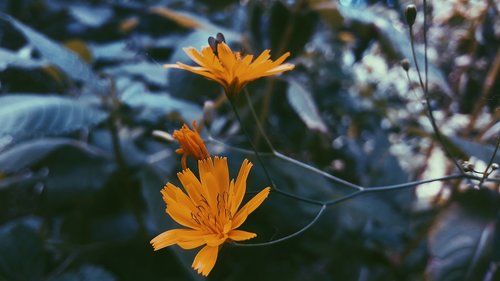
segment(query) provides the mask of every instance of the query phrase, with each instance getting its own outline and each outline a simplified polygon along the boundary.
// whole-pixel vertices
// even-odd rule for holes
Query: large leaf
[[[141,110],[140,118],[154,122],[158,121],[160,117],[176,112],[187,122],[189,123],[193,120],[199,119],[202,115],[202,111],[201,107],[193,103],[176,98],[164,93],[148,93],[141,86],[136,84],[133,88],[129,88],[121,95],[124,103],[133,108]]]
[[[104,69],[103,71],[109,74],[117,76],[125,75],[134,76],[138,76],[153,84],[163,87],[167,86],[167,76],[168,70],[164,68],[160,65],[146,62],[124,63],[120,65]]]
[[[298,83],[294,81],[290,81],[288,89],[287,94],[288,101],[292,107],[309,129],[317,130],[323,133],[327,133],[327,128],[319,113],[318,109],[313,98],[310,93],[305,89]]]
[[[0,171],[5,172],[15,172],[32,165],[36,163],[58,149],[70,147],[81,151],[89,155],[104,157],[110,157],[97,149],[83,142],[64,138],[44,138],[40,139],[26,141],[16,145],[0,153]]]
[[[454,203],[448,207],[443,212],[438,218],[432,227],[429,239],[430,259],[426,270],[429,280],[449,281],[460,280],[483,280],[484,271],[487,263],[487,258],[491,255],[492,249],[495,226],[495,211],[488,207],[489,200],[486,191],[480,191],[474,190],[467,193],[465,198],[469,203]],[[475,198],[475,202],[472,206],[470,198]]]
[[[32,229],[23,225],[17,225],[13,227],[5,227],[0,230],[0,280],[20,281],[41,280],[45,269],[46,260],[42,241],[38,234]]]
[[[20,139],[37,136],[52,135],[58,135],[84,128],[89,128],[101,122],[107,117],[107,113],[76,100],[58,96],[45,96],[30,94],[19,94],[17,95],[8,95],[0,97],[0,136],[10,136],[16,139]]]
[[[55,42],[45,36],[20,22],[8,15],[0,13],[0,18],[8,22],[23,34],[27,41],[41,53],[42,57],[65,72],[71,78],[78,81],[84,81],[92,85],[97,89],[96,85],[99,85],[99,79],[93,72],[89,65],[86,64],[77,54]]]
[[[131,60],[137,57],[137,53],[132,50],[128,44],[124,41],[117,41],[104,44],[89,44],[89,47],[92,53],[93,59],[97,61],[122,61]]]

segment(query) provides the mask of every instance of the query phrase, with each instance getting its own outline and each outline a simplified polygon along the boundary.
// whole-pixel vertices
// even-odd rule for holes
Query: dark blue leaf
[[[46,259],[43,247],[43,242],[37,233],[32,229],[23,225],[17,225],[13,227],[5,227],[0,230],[0,280],[24,280],[29,281],[42,280],[45,268]]]
[[[20,143],[4,151],[0,152],[0,171],[5,172],[15,172],[32,165],[43,159],[51,153],[59,149],[66,147],[71,147],[81,151],[89,155],[103,157],[112,157],[108,155],[105,155],[97,149],[83,142],[64,138],[43,138],[41,139],[31,140]]]
[[[313,98],[310,92],[309,92],[303,87],[298,83],[294,81],[290,81],[288,88],[287,95],[287,99],[291,106],[308,128],[313,130],[317,130],[323,133],[327,133],[327,128],[325,124],[320,115],[319,111]]]
[[[432,281],[437,280],[442,281],[483,280],[480,272],[481,264],[487,256],[491,254],[495,225],[494,216],[485,215],[481,212],[474,211],[459,204],[455,203],[446,208],[435,222],[431,230],[429,238],[430,259],[426,269],[428,280]]]
[[[10,136],[16,139],[21,139],[38,136],[51,135],[58,135],[84,128],[88,128],[94,126],[107,118],[107,113],[77,100],[67,98],[58,96],[45,96],[30,94],[20,94],[16,95],[6,95],[0,97],[0,136]]]
[[[104,269],[100,267],[92,265],[84,265],[77,270],[64,273],[59,276],[49,279],[49,281],[93,281],[97,280],[102,281],[112,281],[117,280],[111,273]]]
[[[46,37],[46,36],[36,31],[20,22],[8,15],[0,13],[0,18],[8,22],[23,34],[30,44],[41,53],[42,57],[65,72],[70,77],[75,80],[87,82],[97,90],[98,90],[100,84],[97,76],[93,72],[89,65],[86,64],[77,54]]]

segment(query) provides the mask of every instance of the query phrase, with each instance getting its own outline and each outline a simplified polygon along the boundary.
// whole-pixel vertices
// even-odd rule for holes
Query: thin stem
[[[108,123],[111,135],[112,147],[114,154],[115,160],[118,166],[118,171],[123,182],[125,192],[124,193],[126,203],[129,204],[139,227],[140,234],[147,236],[146,227],[142,218],[141,209],[134,193],[134,188],[132,179],[130,176],[130,172],[124,156],[117,125],[120,119],[119,116],[120,102],[116,94],[116,85],[113,79],[111,82],[111,111]]]
[[[345,196],[325,202],[326,205],[329,206],[340,203],[347,200],[363,194],[364,192],[365,194],[365,190],[360,190],[353,192]]]
[[[339,198],[324,202],[306,199],[280,190],[276,188],[274,190],[279,193],[292,198],[308,203],[320,205],[321,207],[318,213],[312,221],[301,229],[287,236],[274,240],[268,242],[251,244],[233,243],[231,244],[235,246],[248,247],[254,247],[272,245],[291,239],[303,233],[315,224],[327,207],[337,204],[367,193],[384,191],[400,189],[437,181],[445,181],[455,179],[461,179],[466,178],[479,180],[480,178],[475,176],[464,174],[454,174],[456,175],[451,175],[433,179],[423,180],[400,184],[378,187],[360,187],[361,189]],[[500,182],[500,180],[486,179],[486,181],[491,181]]]
[[[362,188],[355,184],[346,181],[327,173],[317,168],[312,166],[289,157],[277,151],[273,146],[264,131],[255,111],[252,103],[248,93],[248,91],[245,87],[245,95],[247,99],[247,102],[255,122],[261,135],[263,136],[268,146],[274,155],[279,158],[285,160],[303,168],[321,175],[337,183],[350,187],[354,189],[361,190]]]
[[[227,144],[222,141],[215,138],[210,135],[209,135],[206,140],[203,140],[207,143],[213,143],[218,145],[223,146],[231,150],[246,154],[254,154],[254,150],[251,150],[238,147]],[[260,152],[260,155],[263,156],[271,156],[274,154],[265,152]]]
[[[486,168],[483,173],[483,175],[478,185],[480,188],[482,184],[483,184],[485,180],[489,175],[490,174],[488,171],[492,165],[500,145],[500,135],[497,140],[497,142],[494,151],[491,156],[490,160]]]
[[[424,84],[416,57],[416,53],[414,47],[413,29],[412,26],[409,26],[410,40],[411,49],[413,58],[418,76],[420,85],[424,93],[428,115],[434,132],[438,141],[443,149],[448,158],[451,160],[461,173],[464,173],[463,169],[454,158],[448,149],[444,142],[440,132],[437,126],[433,111],[430,104],[430,100],[427,89],[427,80],[425,86]],[[425,55],[425,63],[427,64],[427,58]],[[427,65],[425,67],[427,70]]]
[[[298,166],[321,175],[324,177],[329,179],[337,183],[350,187],[354,189],[361,190],[364,188],[360,186],[349,182],[334,176],[317,168],[302,162],[289,157],[280,153],[281,152],[274,151],[274,155],[279,158],[285,160]]]
[[[232,243],[232,245],[243,247],[251,247],[266,246],[275,244],[288,240],[297,236],[305,232],[317,222],[325,210],[327,205],[323,204],[317,214],[314,218],[314,219],[301,229],[287,236],[274,240],[268,242],[260,243],[247,244],[245,243]]]
[[[274,152],[276,151],[273,146],[263,128],[261,124],[253,106],[253,104],[250,98],[250,96],[247,88],[245,86],[244,90],[244,94],[245,96],[252,115],[255,121],[260,134],[264,139],[267,145],[272,152]]]
[[[393,190],[405,188],[412,187],[423,184],[439,181],[445,181],[455,179],[462,179],[471,177],[477,179],[477,177],[468,176],[463,174],[457,174],[453,175],[450,175],[432,179],[422,180],[399,184],[385,186],[375,187],[369,187],[364,189],[365,192],[375,192]]]
[[[257,160],[262,167],[264,171],[266,177],[271,185],[272,188],[276,190],[277,189],[275,184],[268,171],[260,155],[260,154],[254,145],[251,139],[249,134],[246,129],[239,114],[237,109],[232,99],[229,95],[226,95],[229,102],[241,127],[243,132],[251,146],[255,155],[256,155]]]
[[[424,40],[424,62],[425,82],[425,92],[428,93],[428,66],[427,41],[428,40],[427,35],[427,28],[428,30],[427,23],[427,10],[428,12],[427,5],[427,1],[423,0],[424,18],[423,24]]]
[[[323,205],[324,203],[325,202],[317,200],[301,197],[303,196],[296,195],[292,193],[285,191],[275,186],[274,191],[277,192],[277,193],[290,198],[295,199],[299,201],[315,205]]]

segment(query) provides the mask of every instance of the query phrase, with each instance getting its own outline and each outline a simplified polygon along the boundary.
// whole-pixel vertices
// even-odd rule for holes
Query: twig
[[[281,238],[267,242],[259,243],[254,243],[250,244],[244,243],[232,243],[232,245],[243,247],[251,247],[266,246],[275,244],[288,240],[297,236],[305,232],[317,222],[325,210],[327,205],[323,204],[316,215],[311,222],[310,222],[305,226],[299,230],[291,234]]]
[[[463,169],[458,163],[453,156],[445,144],[436,122],[431,106],[428,92],[427,65],[427,49],[426,26],[425,27],[426,22],[425,18],[426,1],[424,0],[424,34],[425,52],[424,56],[426,81],[424,85],[420,71],[418,62],[416,58],[416,53],[414,47],[414,42],[413,29],[412,25],[409,25],[410,44],[413,58],[418,76],[420,85],[424,93],[428,115],[434,132],[436,136],[437,140],[440,144],[448,158],[451,160],[461,173],[464,173]]]
[[[488,164],[483,173],[483,175],[478,185],[480,188],[487,177],[488,177],[490,173],[488,171],[492,165],[500,145],[500,136],[498,136],[496,145],[493,153],[492,154]]]

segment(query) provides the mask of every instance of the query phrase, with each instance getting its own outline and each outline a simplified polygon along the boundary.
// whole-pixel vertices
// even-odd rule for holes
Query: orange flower
[[[203,76],[218,83],[224,87],[226,94],[230,97],[240,92],[243,87],[248,83],[259,78],[276,74],[293,69],[295,65],[288,63],[282,64],[290,54],[289,51],[274,61],[270,60],[270,50],[265,50],[253,61],[253,55],[243,55],[239,52],[233,52],[225,42],[224,37],[219,33],[216,40],[212,37],[209,38],[209,46],[203,48],[200,54],[194,47],[189,47],[183,49],[190,58],[200,66],[191,66],[178,62],[175,64],[167,64],[163,67],[183,69]]]
[[[172,183],[168,183],[161,191],[164,200],[167,206],[166,211],[176,222],[187,228],[181,229],[172,229],[162,233],[150,241],[155,251],[176,244],[185,250],[205,246],[198,252],[191,266],[200,274],[207,276],[215,265],[220,245],[227,241],[241,241],[256,237],[255,233],[237,230],[254,210],[261,205],[269,193],[270,187],[265,188],[239,209],[246,191],[246,180],[252,165],[246,158],[242,164],[237,178],[230,181],[227,162],[227,158],[216,157],[198,161],[200,181],[189,168],[177,174],[183,186],[186,193]]]
[[[178,141],[181,147],[176,150],[176,153],[183,155],[181,161],[183,170],[187,168],[186,161],[187,156],[192,156],[199,160],[205,159],[210,157],[209,153],[197,129],[196,125],[196,121],[193,121],[193,130],[190,129],[187,124],[183,125],[180,130],[175,130],[172,136]]]

